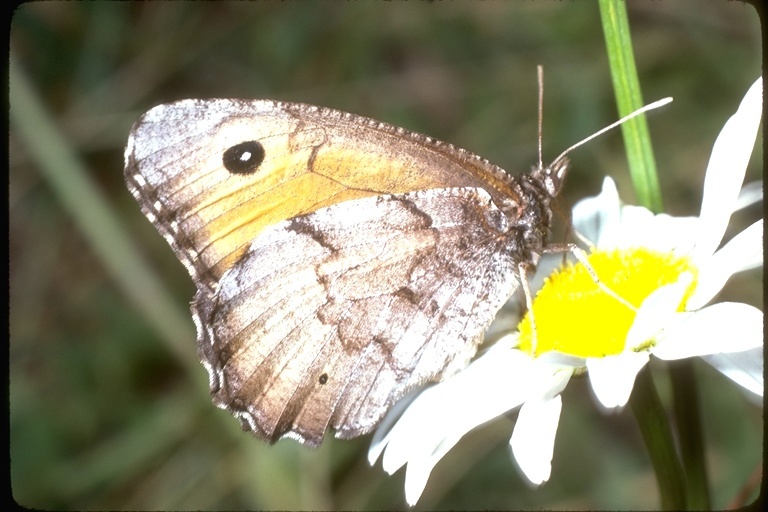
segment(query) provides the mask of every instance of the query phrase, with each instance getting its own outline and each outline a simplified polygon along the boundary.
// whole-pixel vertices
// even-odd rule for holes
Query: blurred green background
[[[544,160],[617,118],[596,3],[591,2],[412,2],[96,3],[24,3],[14,13],[11,27],[10,228],[10,386],[11,480],[14,499],[29,508],[56,509],[404,509],[403,470],[391,477],[365,460],[369,437],[343,443],[329,438],[315,451],[286,440],[270,447],[240,431],[237,421],[209,402],[206,373],[196,360],[194,330],[187,306],[195,290],[185,270],[143,215],[124,186],[122,152],[133,120],[154,104],[189,97],[269,98],[318,104],[358,113],[429,134],[481,154],[517,174],[536,162],[536,64],[545,67]],[[628,2],[637,64],[646,102],[672,95],[676,101],[649,117],[667,210],[676,215],[697,215],[705,167],[715,136],[761,71],[760,23],[753,7],[738,1]],[[515,415],[495,421],[468,435],[435,469],[417,509],[640,509],[658,507],[655,476],[629,409],[610,417],[599,413],[582,378],[566,389],[551,481],[537,490],[525,486],[506,448]],[[698,365],[707,458],[715,509],[753,498],[762,465],[762,411],[704,363]],[[613,176],[625,201],[633,198],[618,130],[575,151],[562,209],[599,190],[603,175]],[[762,308],[762,270],[735,277],[720,299],[748,302]],[[759,204],[735,215],[731,235],[763,215]],[[746,181],[761,179],[762,151],[758,143]],[[669,401],[666,367],[653,367],[667,405]]]

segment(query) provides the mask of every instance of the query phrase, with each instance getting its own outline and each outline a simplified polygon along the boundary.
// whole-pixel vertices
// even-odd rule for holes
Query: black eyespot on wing
[[[246,141],[233,146],[224,151],[222,159],[224,167],[231,173],[236,174],[249,174],[255,172],[260,166],[264,160],[265,156],[265,151],[263,146],[257,141]]]
[[[319,377],[318,382],[322,385],[326,384],[328,380],[328,376],[327,373],[324,373]]]

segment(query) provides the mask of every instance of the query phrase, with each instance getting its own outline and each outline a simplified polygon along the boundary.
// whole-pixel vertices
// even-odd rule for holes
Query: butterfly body
[[[191,308],[198,332],[198,353],[209,374],[213,402],[231,411],[246,428],[270,443],[287,436],[313,446],[319,444],[329,426],[343,439],[371,431],[391,405],[415,386],[449,375],[467,365],[495,314],[520,284],[520,275],[534,268],[544,248],[551,220],[550,202],[559,190],[567,162],[513,177],[482,158],[434,139],[352,114],[300,104],[233,100],[187,100],[150,109],[134,126],[126,151],[126,180],[143,211],[169,243],[198,286]]]

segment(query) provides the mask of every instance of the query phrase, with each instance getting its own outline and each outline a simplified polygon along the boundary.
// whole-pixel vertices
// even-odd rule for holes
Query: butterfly
[[[473,356],[495,314],[534,269],[546,247],[552,216],[550,204],[560,191],[569,163],[564,153],[548,166],[536,165],[528,172],[514,177],[488,161],[453,145],[375,120],[322,107],[266,100],[192,99],[156,106],[133,125],[125,152],[125,180],[144,213],[186,267],[197,288],[190,310],[197,329],[198,354],[209,375],[212,401],[238,418],[244,428],[270,443],[288,437],[317,447],[330,427],[338,438],[352,438],[372,431],[392,404],[414,388],[444,378],[463,368]]]

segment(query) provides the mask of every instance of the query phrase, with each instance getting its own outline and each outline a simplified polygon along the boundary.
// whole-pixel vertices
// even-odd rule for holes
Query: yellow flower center
[[[677,282],[683,272],[690,272],[693,278],[678,308],[682,312],[688,298],[695,288],[697,272],[690,258],[654,251],[644,248],[607,251],[597,250],[588,256],[588,261],[601,283],[617,295],[613,297],[596,283],[585,266],[580,263],[567,265],[547,278],[533,301],[532,307],[535,323],[535,356],[553,350],[580,357],[600,357],[620,353],[624,350],[626,337],[634,321],[637,309],[648,296],[660,287]],[[529,311],[519,325],[520,349],[529,353],[533,352],[533,329]]]

